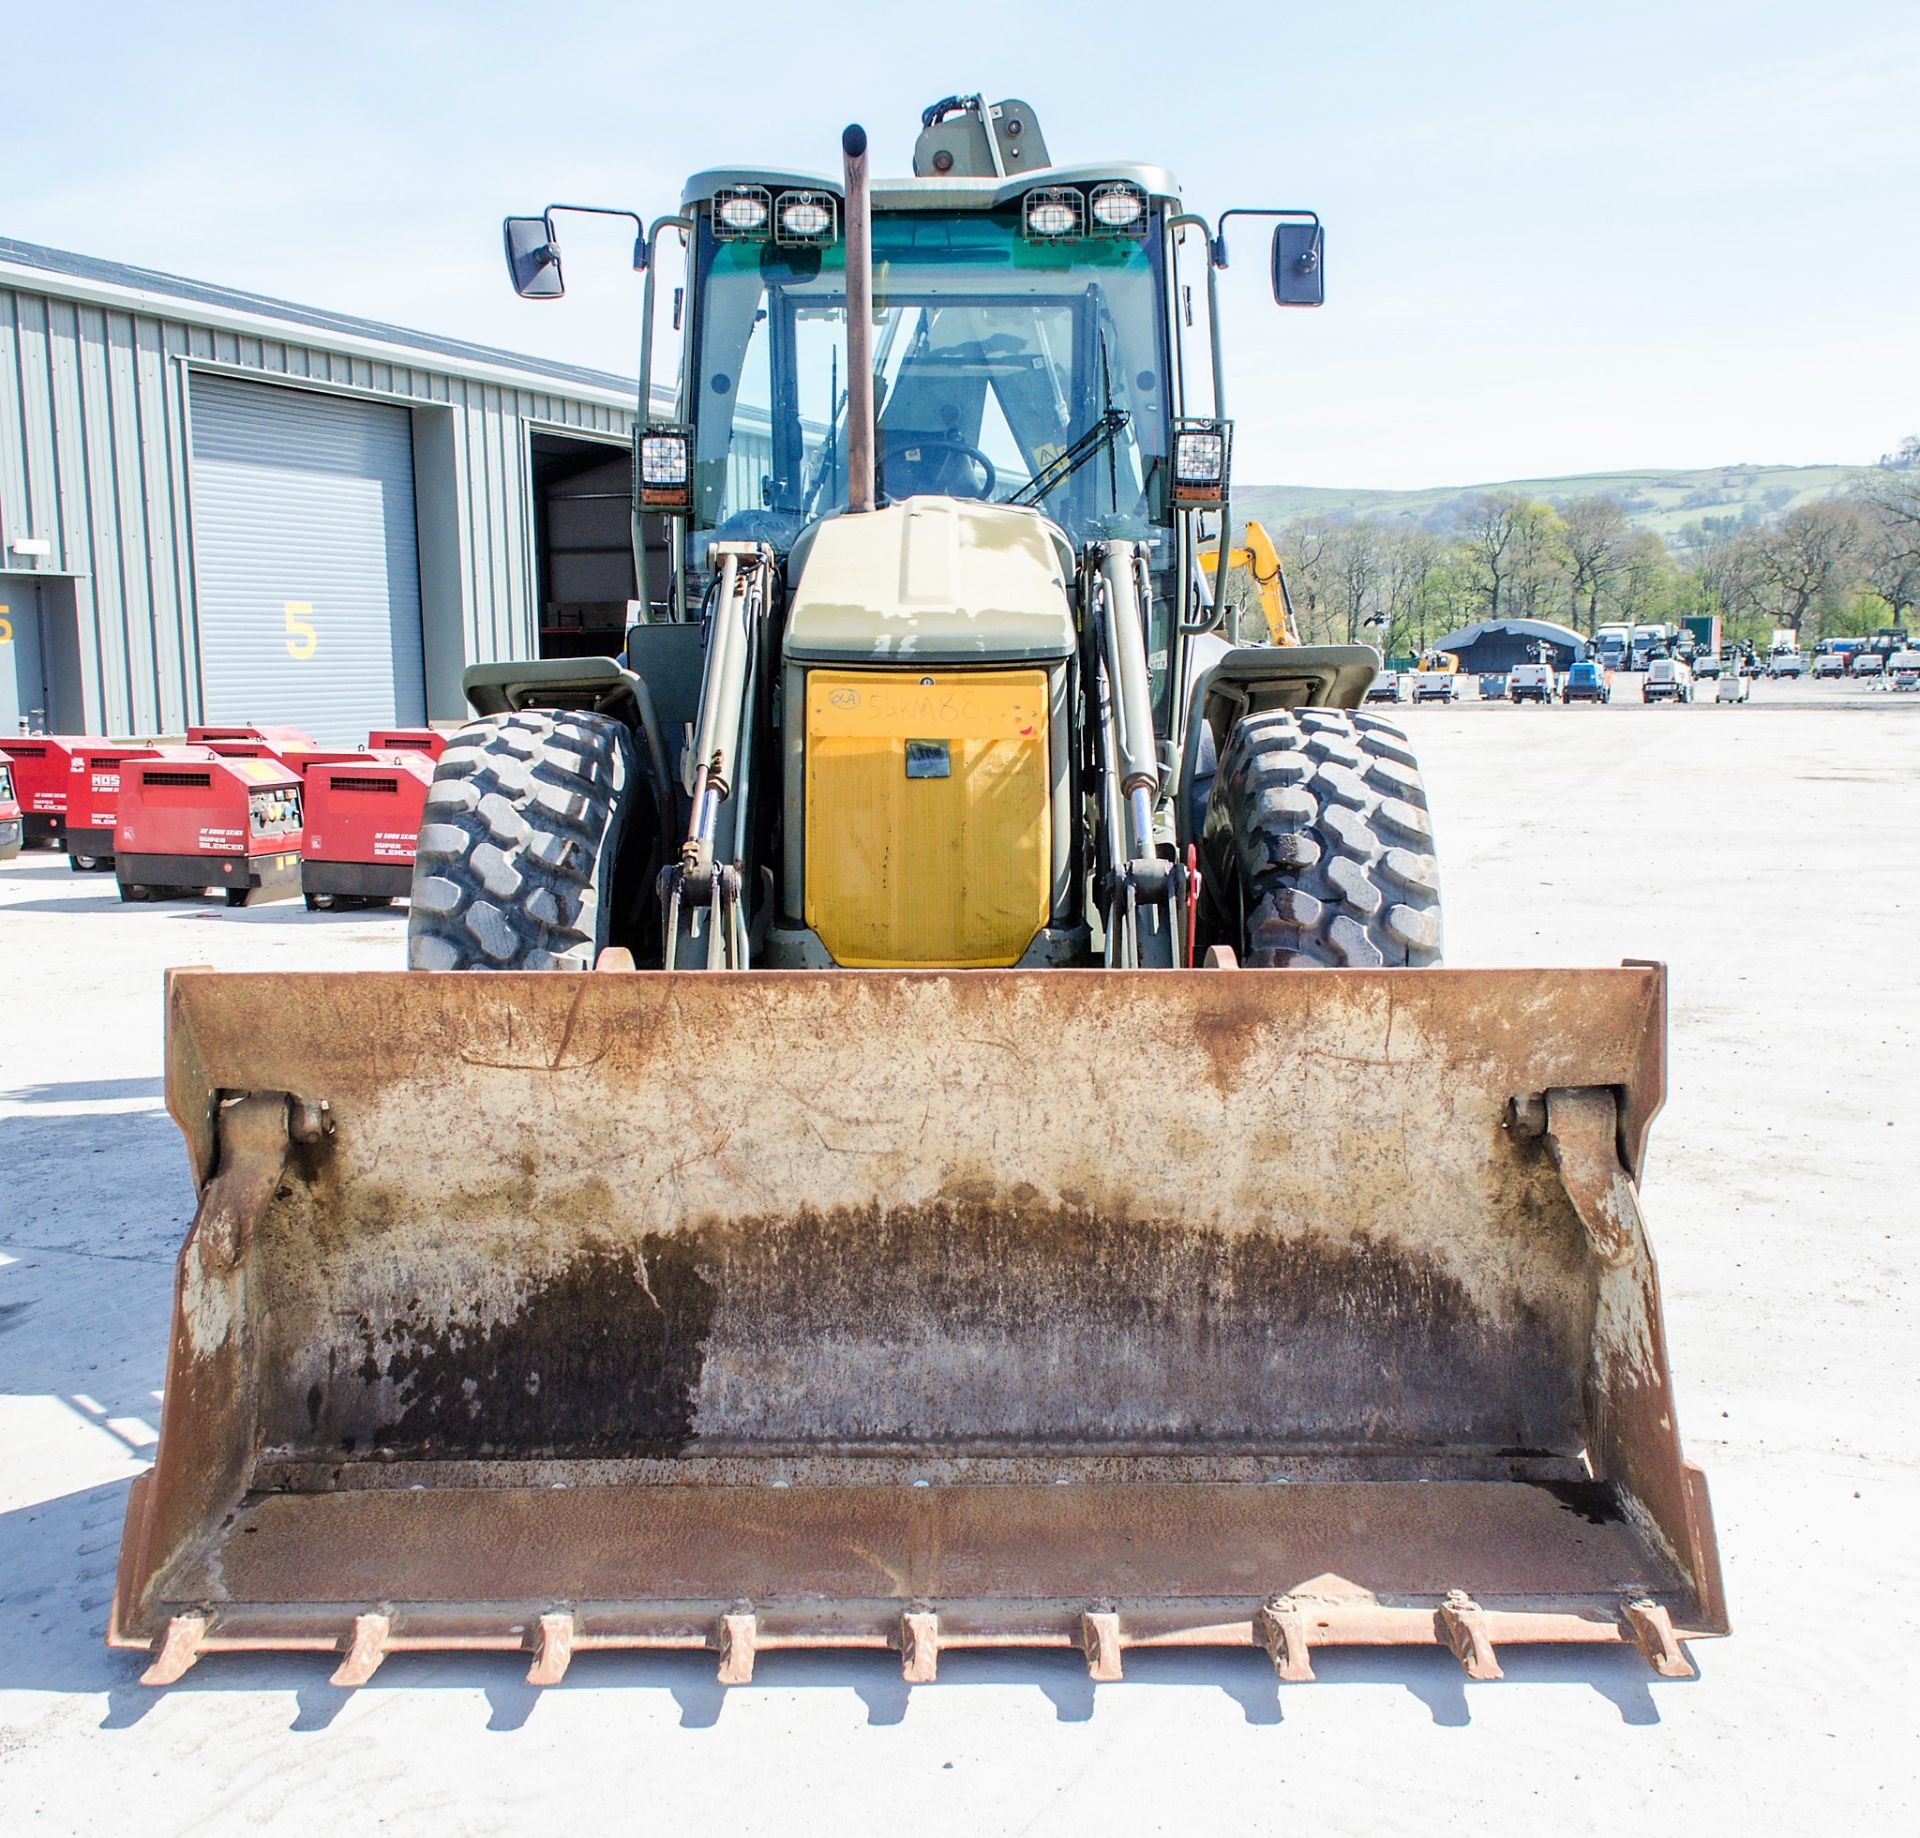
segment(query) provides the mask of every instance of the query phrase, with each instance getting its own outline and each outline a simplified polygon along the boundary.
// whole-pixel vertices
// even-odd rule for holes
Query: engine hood
[[[927,495],[867,513],[823,518],[797,544],[788,566],[793,594],[784,652],[791,661],[877,664],[895,660],[948,664],[1056,660],[1072,655],[1077,641],[1067,583],[1075,568],[1071,548],[1058,527],[1032,509]]]

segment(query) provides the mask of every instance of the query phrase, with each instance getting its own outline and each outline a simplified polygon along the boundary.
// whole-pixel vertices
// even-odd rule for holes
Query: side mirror
[[[1324,237],[1322,224],[1317,220],[1305,222],[1283,221],[1275,229],[1272,247],[1272,271],[1274,298],[1278,305],[1290,307],[1318,307],[1324,303]]]
[[[524,299],[545,299],[562,297],[564,290],[559,247],[553,239],[549,220],[544,217],[508,217],[504,223],[505,252],[514,290]]]

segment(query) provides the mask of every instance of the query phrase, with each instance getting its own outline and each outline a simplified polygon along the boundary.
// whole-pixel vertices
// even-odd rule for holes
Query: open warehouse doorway
[[[536,528],[535,559],[540,657],[616,656],[624,649],[627,627],[642,620],[648,586],[636,580],[631,531],[631,452],[627,444],[539,430],[530,434],[530,465]],[[668,552],[665,520],[648,518],[645,523],[648,577],[662,593]]]
[[[70,733],[83,731],[81,668],[73,585],[68,579],[0,574],[0,746],[7,736],[30,732]]]

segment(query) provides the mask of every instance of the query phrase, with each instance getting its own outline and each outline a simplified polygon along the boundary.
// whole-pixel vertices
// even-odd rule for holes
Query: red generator
[[[77,740],[71,744],[67,816],[67,847],[69,867],[76,872],[109,871],[113,869],[121,768],[129,760],[154,757],[154,748],[132,742]]]
[[[370,751],[391,753],[418,752],[436,761],[444,750],[449,737],[445,732],[429,728],[396,728],[385,730],[373,730],[369,735],[367,745]]]
[[[24,846],[64,847],[70,768],[70,750],[86,738],[77,736],[25,735],[0,743],[0,752],[13,762],[15,794],[21,808]]]
[[[301,782],[298,774],[275,759],[221,758],[206,747],[155,748],[151,757],[122,767],[114,866],[122,899],[130,901],[189,897],[210,886],[222,890],[230,906],[290,897],[300,892]]]
[[[275,761],[287,767],[303,778],[310,767],[316,764],[365,758],[364,751],[348,749],[328,749],[253,738],[218,739],[200,743],[217,756],[230,759],[254,759]]]
[[[345,906],[379,906],[409,895],[418,833],[434,763],[425,752],[388,751],[312,765],[305,774],[306,817],[301,866],[301,885],[310,911]]]
[[[213,746],[223,742],[262,742],[275,754],[283,747],[298,749],[313,749],[318,744],[306,732],[290,725],[256,725],[250,724],[210,725],[189,726],[186,744],[194,746]]]
[[[12,762],[5,753],[0,753],[0,861],[11,860],[18,856],[22,843],[22,814],[16,798],[12,772]]]

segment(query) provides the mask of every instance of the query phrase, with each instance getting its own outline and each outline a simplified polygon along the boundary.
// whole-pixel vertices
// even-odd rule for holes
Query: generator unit
[[[448,737],[445,732],[428,728],[396,728],[384,730],[373,730],[369,735],[367,746],[370,751],[391,753],[402,752],[418,752],[430,759],[438,759],[447,744]]]
[[[268,725],[235,724],[190,726],[187,730],[187,745],[216,746],[222,743],[255,741],[264,743],[277,753],[281,748],[314,749],[318,743],[303,730],[288,724]]]
[[[154,748],[133,742],[79,740],[71,743],[67,801],[67,847],[69,867],[76,872],[111,871],[113,866],[121,771],[126,761],[154,757]]]
[[[12,860],[20,853],[22,833],[21,809],[16,799],[11,762],[5,754],[0,754],[0,861]]]
[[[117,828],[114,841],[115,871],[123,901],[188,897],[210,886],[222,890],[231,906],[295,896],[299,892],[302,803],[300,775],[275,758],[223,758],[207,747],[157,747],[151,756],[122,767]]]
[[[71,749],[83,743],[85,737],[40,734],[7,739],[0,753],[12,762],[15,794],[21,810],[23,846],[63,848],[67,822],[67,806]]]
[[[301,887],[310,911],[340,906],[381,906],[409,894],[426,793],[433,775],[433,758],[424,751],[385,750],[342,761],[317,764],[305,773],[305,825],[302,848]]]
[[[221,737],[197,743],[221,758],[269,760],[282,764],[303,778],[310,767],[319,763],[350,760],[364,757],[362,750],[321,747],[287,738],[275,739],[254,735]],[[298,730],[280,729],[272,732],[288,736],[296,734]]]

